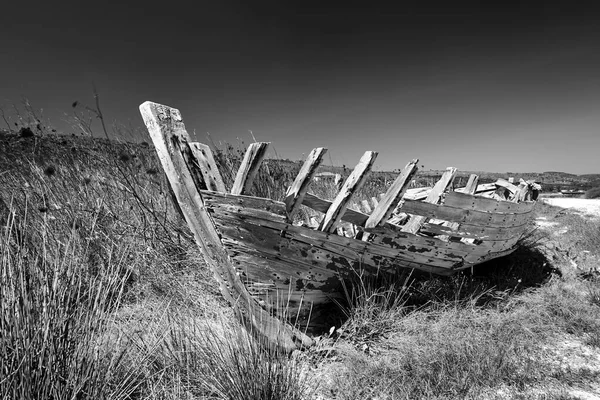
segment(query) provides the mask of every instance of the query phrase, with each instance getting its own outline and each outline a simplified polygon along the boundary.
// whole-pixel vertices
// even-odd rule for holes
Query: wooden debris
[[[374,210],[367,221],[365,227],[370,228],[383,225],[390,217],[392,213],[402,198],[412,178],[418,169],[418,159],[415,159],[407,164],[400,175],[396,179],[386,193],[381,201]]]

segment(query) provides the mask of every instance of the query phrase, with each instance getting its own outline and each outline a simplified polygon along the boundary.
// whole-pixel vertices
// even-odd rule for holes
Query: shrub
[[[210,398],[221,398],[235,400],[297,400],[310,398],[315,388],[305,371],[297,353],[291,357],[256,340],[252,334],[238,324],[228,322],[222,315],[215,320],[206,319],[202,320],[180,308],[169,310],[165,319],[159,319],[150,324],[139,334],[133,340],[142,355],[149,354],[147,362],[138,366],[147,375],[144,379],[145,390],[140,395],[152,398],[170,398],[175,391],[191,397]]]
[[[594,188],[588,189],[584,195],[584,198],[589,199],[596,199],[600,198],[600,187],[596,187]]]

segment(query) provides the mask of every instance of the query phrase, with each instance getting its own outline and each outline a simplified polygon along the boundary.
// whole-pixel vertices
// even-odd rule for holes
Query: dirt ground
[[[569,370],[578,370],[583,368],[596,373],[600,368],[600,349],[583,344],[581,339],[566,335],[563,340],[557,341],[554,345],[548,347],[548,356],[556,363],[557,367]],[[567,209],[571,212],[578,214],[589,219],[600,219],[600,199],[562,198],[558,197],[552,198],[542,198],[542,201],[550,205]],[[585,388],[573,388],[567,391],[570,399],[593,400],[600,400],[600,382],[588,382],[589,385]],[[567,228],[557,221],[551,221],[544,217],[538,217],[536,224],[542,229],[547,229],[555,237],[559,237],[567,232]],[[577,267],[576,263],[571,260],[572,267]]]

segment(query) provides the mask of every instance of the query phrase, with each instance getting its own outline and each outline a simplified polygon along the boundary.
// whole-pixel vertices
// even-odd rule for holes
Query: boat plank
[[[286,208],[288,214],[288,218],[292,221],[294,216],[299,209],[307,192],[310,183],[317,171],[318,166],[321,164],[323,157],[328,150],[324,148],[316,148],[311,151],[294,181],[287,191],[285,200]]]
[[[443,205],[432,204],[419,201],[409,200],[405,200],[402,208],[403,212],[452,222],[457,222],[475,226],[486,227],[486,226],[499,228],[517,226],[523,225],[528,214],[502,214],[471,209],[463,209],[450,206],[445,204]]]
[[[426,223],[422,226],[422,231],[429,234],[443,235],[447,235],[451,237],[455,237],[471,239],[478,239],[482,241],[503,241],[511,239],[517,236],[521,236],[527,231],[527,227],[520,226],[507,228],[489,228],[471,227],[458,224],[457,227]]]
[[[382,257],[394,258],[402,257],[408,261],[446,268],[460,261],[460,259],[468,254],[459,250],[453,252],[458,254],[447,255],[446,252],[435,246],[421,241],[416,245],[403,243],[390,246],[384,241],[373,243],[294,226],[279,222],[260,219],[224,212],[213,217],[221,230],[226,236],[235,235],[236,240],[242,240],[249,246],[255,246],[272,254],[280,254],[290,248],[297,246],[296,242],[304,243],[303,251],[309,262],[312,262],[314,257],[320,260],[327,259],[327,255],[312,253],[315,248],[324,250],[346,258],[347,260],[360,259],[371,266],[378,262],[383,262]],[[285,254],[294,257],[299,255]]]
[[[287,216],[284,202],[258,197],[242,195],[236,195],[211,191],[200,191],[203,197],[208,205],[223,204],[238,206],[245,208],[250,208],[260,210],[268,211],[283,217]]]
[[[513,244],[518,238],[495,242],[485,242],[479,245],[475,245],[458,242],[445,242],[432,238],[414,235],[410,233],[380,228],[374,234],[370,234],[369,243],[359,240],[326,233],[271,220],[262,220],[254,215],[240,215],[236,213],[223,212],[218,215],[214,215],[215,221],[227,231],[238,236],[248,237],[257,243],[253,244],[263,246],[260,242],[267,242],[270,248],[279,248],[285,246],[279,244],[282,237],[287,238],[329,251],[333,252],[348,259],[364,258],[373,259],[380,257],[404,257],[406,260],[445,268],[470,256],[481,256],[500,251],[506,248],[506,243]],[[261,237],[267,231],[257,232],[256,227],[267,227],[275,231],[278,237],[269,232],[269,240]],[[236,225],[244,225],[246,231],[242,232],[237,228],[230,228]],[[232,229],[238,229],[237,234]]]
[[[250,191],[254,179],[266,154],[270,143],[266,142],[258,142],[250,144],[245,154],[236,176],[231,192],[233,194],[246,194]]]
[[[494,214],[490,212],[484,212],[476,210],[466,210],[448,206],[446,205],[440,206],[413,200],[404,200],[404,204],[402,208],[405,212],[443,220],[451,222],[458,222],[467,229],[475,230],[475,229],[514,227],[528,225],[533,213],[516,215],[514,214]],[[369,215],[354,210],[348,209],[341,220],[351,223],[362,229]],[[317,211],[325,212],[331,203],[312,194],[307,194],[303,204],[308,206]],[[388,223],[383,226],[391,230],[400,229],[400,226]]]
[[[342,263],[335,257],[336,264],[331,262],[328,264],[331,270],[327,269],[332,275],[324,275],[331,277],[339,278],[344,276],[348,277],[360,271],[368,273],[377,273],[377,271],[385,271],[389,273],[397,273],[403,268],[414,268],[426,272],[430,272],[442,274],[450,273],[453,269],[419,263],[400,258],[391,258],[391,257],[374,264],[366,264],[364,260],[351,262],[347,260]],[[280,279],[279,275],[275,276],[283,267],[273,267],[270,263],[274,258],[276,261],[289,264],[284,258],[276,256],[268,252],[264,252],[259,249],[251,249],[245,248],[240,252],[235,254],[244,253],[253,254],[259,257],[262,257],[264,261],[260,263],[261,267],[269,270],[262,277],[267,280],[272,274],[276,279]],[[315,281],[322,285],[326,280],[329,285],[336,283],[332,279],[319,276],[316,279],[314,272],[319,270],[316,265],[310,265],[306,273],[301,271],[294,276],[306,279],[306,282],[311,283],[316,287]],[[254,270],[249,270],[248,273],[251,277]],[[319,290],[323,290],[323,286],[319,286]],[[352,267],[347,268],[346,263]],[[299,268],[294,265],[291,265],[296,269]],[[456,267],[456,262],[451,266]],[[290,268],[286,265],[286,269]]]
[[[361,158],[351,174],[344,183],[338,194],[327,211],[320,225],[319,229],[326,232],[334,232],[345,211],[355,192],[361,188],[365,182],[368,174],[374,163],[378,153],[371,151],[367,151]]]
[[[531,212],[535,204],[532,202],[527,202],[517,203],[506,201],[492,199],[479,196],[472,196],[468,194],[452,191],[447,194],[445,200],[444,205],[469,210],[473,210],[491,212],[499,214],[525,214]]]

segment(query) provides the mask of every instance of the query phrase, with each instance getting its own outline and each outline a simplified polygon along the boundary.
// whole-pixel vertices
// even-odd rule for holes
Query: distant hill
[[[62,135],[54,133],[41,135],[35,134],[35,140],[30,140],[15,132],[10,132],[0,129],[0,152],[10,153],[16,149],[12,146],[18,146],[21,154],[31,154],[39,162],[49,154],[60,157],[63,153],[58,149],[65,148],[67,154],[74,151],[91,152],[104,152],[108,151],[138,154],[152,159],[152,163],[158,167],[158,160],[154,160],[155,154],[152,145],[146,142],[139,143],[117,142],[111,143],[108,139],[71,135]],[[579,175],[557,171],[548,171],[540,173],[532,172],[510,172],[458,171],[454,184],[455,187],[464,186],[471,174],[476,173],[480,178],[479,183],[486,183],[493,182],[500,178],[505,178],[513,177],[517,183],[521,177],[526,180],[532,180],[541,184],[545,192],[565,190],[588,190],[595,187],[600,187],[600,174],[585,174]],[[444,170],[419,170],[415,178],[415,186],[433,186],[441,176]],[[387,186],[395,179],[399,171],[372,171],[370,180],[374,183]],[[287,170],[291,173],[299,170],[302,162],[282,159],[265,160],[265,164],[278,165],[280,170]],[[338,174],[345,178],[352,172],[352,166],[339,166],[323,165],[319,168],[319,172],[330,172]],[[0,163],[4,170],[15,168],[15,164],[5,163]],[[242,156],[244,151],[236,150]],[[40,152],[40,148],[48,149]],[[32,147],[28,152],[26,147]]]

